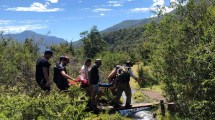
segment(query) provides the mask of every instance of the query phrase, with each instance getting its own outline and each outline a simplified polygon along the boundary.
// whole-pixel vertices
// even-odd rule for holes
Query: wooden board
[[[112,106],[99,106],[97,107],[101,110],[111,110],[109,111],[117,110],[130,109],[144,107],[152,107],[152,106],[160,104],[159,102],[155,102],[153,103],[138,103],[132,104],[132,107],[128,108],[124,107],[126,106],[121,106],[117,108],[115,108]]]

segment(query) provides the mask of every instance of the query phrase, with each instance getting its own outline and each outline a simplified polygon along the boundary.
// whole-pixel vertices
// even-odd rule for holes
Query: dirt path
[[[158,101],[162,100],[166,101],[166,99],[162,94],[162,93],[157,91],[151,90],[143,90],[142,92],[148,97],[151,99]]]
[[[157,101],[163,100],[166,101],[165,97],[163,96],[161,91],[158,91],[150,89],[148,90],[149,89],[145,90],[141,90],[143,94],[144,94],[151,99]],[[137,91],[140,90],[140,87],[138,83],[133,79],[132,78],[130,84],[132,89],[137,90]],[[137,70],[138,72],[138,65],[134,65],[132,68],[133,71],[136,76],[138,75]]]

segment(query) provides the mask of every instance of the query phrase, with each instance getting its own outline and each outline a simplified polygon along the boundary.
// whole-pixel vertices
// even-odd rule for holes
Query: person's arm
[[[47,81],[46,85],[47,87],[50,86],[49,76],[48,72],[48,68],[44,67],[43,68],[43,72],[45,80]]]
[[[61,73],[64,78],[68,79],[75,80],[75,79],[71,77],[67,74],[65,73],[66,72],[62,70]]]
[[[85,67],[83,66],[80,71],[80,79],[82,80],[86,79],[86,74]]]
[[[132,69],[130,67],[129,72],[130,76],[134,79],[138,81],[138,79],[133,73]]]
[[[110,74],[108,76],[108,82],[111,83],[112,82],[112,78],[115,76],[116,72],[116,70],[112,70]]]
[[[88,84],[91,85],[91,70],[89,70],[88,75]]]

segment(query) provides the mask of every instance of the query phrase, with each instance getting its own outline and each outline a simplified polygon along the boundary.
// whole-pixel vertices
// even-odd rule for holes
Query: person
[[[126,107],[130,108],[131,106],[131,88],[129,83],[130,79],[130,77],[131,77],[138,81],[138,78],[134,75],[132,69],[130,68],[134,65],[130,62],[132,61],[126,61],[124,66],[118,69],[117,72],[117,86],[116,97],[114,99],[114,107],[119,107],[119,101],[123,91],[125,92],[126,98],[126,102],[125,107]],[[127,73],[127,74],[125,73],[126,71]]]
[[[51,50],[47,50],[44,52],[44,56],[40,58],[37,59],[36,66],[36,81],[40,88],[44,91],[50,91],[50,86],[49,73],[50,65],[51,65],[48,60],[53,56],[53,52]]]
[[[116,94],[116,79],[117,71],[121,66],[120,65],[116,65],[113,70],[112,70],[108,76],[108,83],[111,84],[112,87],[110,87],[111,92],[114,97]]]
[[[89,80],[88,71],[91,64],[91,59],[89,58],[87,59],[86,59],[84,64],[81,68],[79,77],[81,82],[81,86],[84,90],[85,88],[86,95],[89,96],[90,96],[90,88],[87,81]]]
[[[57,65],[58,67],[61,63],[64,57],[65,56],[60,56],[59,58],[59,62],[56,62],[55,66],[54,66],[54,75],[53,80],[56,85],[58,84],[58,77],[56,73],[55,75],[56,72],[57,73],[58,69]]]
[[[73,80],[75,79],[73,78],[67,74],[66,66],[69,62],[69,57],[65,56],[61,56],[60,61],[60,63],[57,63],[54,68],[54,78],[53,78],[57,86],[60,90],[61,91],[67,91],[69,87],[69,84],[68,79]]]
[[[98,101],[101,97],[102,96],[102,92],[98,84],[100,82],[99,77],[99,72],[98,68],[102,65],[102,63],[101,59],[96,59],[95,64],[89,71],[89,79],[88,81],[91,88],[91,108],[96,109],[97,109],[97,105]]]

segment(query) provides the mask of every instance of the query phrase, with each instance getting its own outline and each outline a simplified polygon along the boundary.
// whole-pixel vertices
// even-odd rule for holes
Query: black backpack
[[[126,83],[127,81],[127,84],[130,80],[130,73],[129,72],[130,68],[128,67],[121,67],[117,70],[116,77],[117,82],[124,83]]]
[[[59,67],[58,69],[59,65],[60,64],[56,64],[56,66],[54,68],[54,74],[53,79],[54,83],[58,84],[59,80]]]

